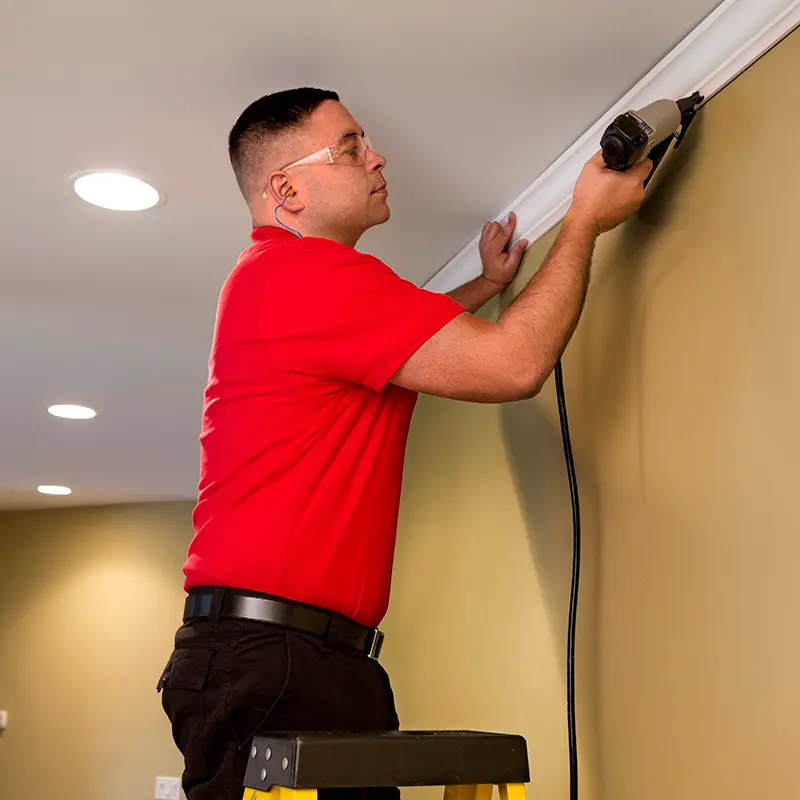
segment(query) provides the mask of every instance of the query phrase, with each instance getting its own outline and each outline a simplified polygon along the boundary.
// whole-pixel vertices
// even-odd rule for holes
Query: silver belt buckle
[[[372,629],[370,632],[368,644],[369,645],[367,653],[368,658],[375,660],[379,659],[384,640],[384,634],[378,629]]]

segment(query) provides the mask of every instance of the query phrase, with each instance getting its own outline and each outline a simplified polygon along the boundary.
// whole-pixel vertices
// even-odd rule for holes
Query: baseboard
[[[525,190],[498,218],[505,219],[511,209],[516,212],[518,220],[516,237],[534,242],[561,221],[569,206],[574,185],[585,162],[597,151],[602,132],[619,113],[640,107],[662,97],[681,98],[699,90],[708,101],[772,47],[800,25],[800,0],[726,0],[695,29],[649,73],[608,111]],[[477,235],[424,285],[432,291],[447,292],[481,274]]]

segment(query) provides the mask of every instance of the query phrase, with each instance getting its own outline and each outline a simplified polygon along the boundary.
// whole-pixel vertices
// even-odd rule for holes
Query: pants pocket
[[[182,648],[174,651],[159,681],[159,689],[162,694],[162,706],[171,724],[173,739],[185,760],[184,791],[199,781],[206,780],[208,773],[208,764],[204,747],[204,733],[205,711],[204,694],[214,650],[197,648]]]

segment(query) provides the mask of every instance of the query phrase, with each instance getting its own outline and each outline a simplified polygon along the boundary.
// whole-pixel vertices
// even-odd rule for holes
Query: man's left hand
[[[520,240],[512,249],[508,248],[516,226],[516,213],[511,212],[505,226],[497,222],[488,223],[484,226],[479,243],[479,250],[483,267],[482,276],[502,289],[509,285],[515,276],[519,268],[523,254],[528,245],[528,240]]]

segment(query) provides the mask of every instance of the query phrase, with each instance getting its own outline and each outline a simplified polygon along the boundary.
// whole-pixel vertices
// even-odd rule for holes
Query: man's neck
[[[260,221],[253,218],[252,223],[254,229],[261,227],[268,227],[280,230],[286,230],[295,231],[303,237],[310,237],[323,238],[338,242],[351,248],[355,248],[361,236],[361,233],[347,233],[340,231],[336,231],[321,229],[312,229],[290,221],[285,226],[276,224],[274,220],[270,221]]]

